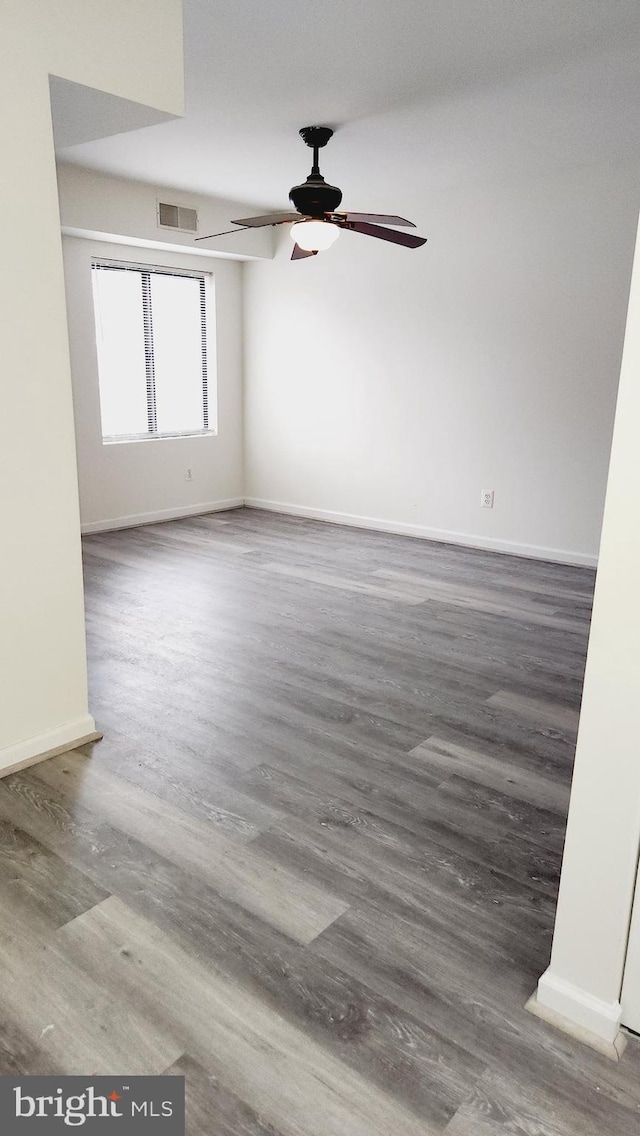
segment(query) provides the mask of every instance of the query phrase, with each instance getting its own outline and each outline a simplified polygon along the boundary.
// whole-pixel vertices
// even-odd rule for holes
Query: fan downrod
[[[305,182],[291,189],[289,196],[297,211],[303,215],[317,219],[324,219],[326,213],[330,213],[337,209],[342,199],[342,191],[337,187],[328,185],[320,173],[319,164],[319,150],[327,144],[333,134],[333,130],[326,126],[310,126],[302,128],[299,132],[304,141],[313,151],[313,162],[311,171]]]

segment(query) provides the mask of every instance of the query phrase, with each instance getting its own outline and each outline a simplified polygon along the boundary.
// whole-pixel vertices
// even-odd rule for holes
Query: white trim
[[[0,777],[43,760],[54,755],[101,737],[92,716],[88,714],[82,717],[48,731],[7,747],[0,748]]]
[[[557,1029],[573,1037],[577,1040],[602,1054],[613,1061],[620,1061],[627,1044],[627,1038],[624,1032],[620,1031],[612,1043],[607,1041],[539,1002],[535,992],[524,1006],[525,1010]]]
[[[348,514],[255,498],[247,498],[245,502],[247,507],[260,509],[325,521],[331,523],[359,527],[441,542],[455,544],[523,557],[582,566],[597,567],[597,556],[593,554],[526,544],[484,536],[430,528],[406,522],[400,522]]]
[[[237,497],[225,500],[167,509],[84,523],[81,532],[87,534],[157,523],[188,516],[233,509],[243,506],[353,527],[358,527],[469,547],[529,558],[597,568],[597,556],[591,554],[525,544],[472,534],[430,528],[414,524],[361,516],[262,499]]]
[[[621,1018],[621,1006],[619,1001],[606,1002],[580,988],[553,974],[549,968],[541,977],[538,983],[536,998],[537,1007],[551,1011],[560,1021],[554,1022],[568,1032],[583,1031],[609,1046],[615,1045],[619,1039]]]
[[[61,235],[110,244],[114,244],[165,251],[190,256],[241,261],[257,261],[269,259],[273,259],[273,251],[266,253],[223,251],[210,247],[204,248],[197,247],[184,243],[179,244],[156,240],[87,229],[65,225],[61,225]],[[233,238],[242,233],[253,231],[239,229],[237,233],[231,234]]]
[[[634,1031],[634,1033],[640,1033],[640,862],[637,867],[632,899],[632,904],[622,984],[621,999],[623,1026]]]
[[[152,441],[163,441],[188,438],[205,437],[217,437],[217,429],[208,428],[181,432],[162,433],[146,431],[144,433],[132,434],[110,435],[102,435],[102,443],[107,446]]]
[[[126,515],[122,517],[93,521],[81,525],[82,534],[88,534],[139,526],[195,515],[211,513],[240,507],[245,504],[244,498],[238,497],[219,501],[190,505],[178,506],[146,513]]]

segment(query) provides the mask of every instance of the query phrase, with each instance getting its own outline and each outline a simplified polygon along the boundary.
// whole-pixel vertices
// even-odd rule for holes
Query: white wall
[[[48,73],[138,103],[150,106],[174,116],[184,112],[183,33],[182,3],[177,0],[110,0],[6,0],[4,6],[18,8],[27,31],[30,53],[36,44]]]
[[[595,167],[572,170],[536,181],[491,187],[478,185],[420,199],[399,179],[394,197],[398,211],[412,218],[430,243],[414,252],[345,232],[330,252],[292,264],[286,235],[273,263],[246,265],[246,417],[247,495],[251,501],[321,516],[370,520],[393,529],[576,562],[596,562],[640,188],[640,169],[636,163],[616,169]],[[495,509],[480,509],[481,489],[495,489]],[[357,202],[359,208],[376,207],[376,201]]]
[[[271,258],[273,254],[273,230],[269,228],[241,231],[196,244],[193,237],[232,230],[232,218],[255,214],[255,209],[241,202],[189,193],[171,188],[105,174],[60,160],[58,166],[58,182],[60,201],[60,215],[63,231],[72,235],[91,234],[97,239],[107,239],[136,245],[145,244],[177,251],[187,249],[193,256],[209,256],[213,250],[219,256],[239,259],[252,258]],[[197,209],[199,228],[197,234],[162,229],[158,227],[156,204],[158,200]]]
[[[538,1002],[609,1042],[614,1042],[621,1017],[620,993],[640,841],[640,746],[638,740],[638,696],[640,689],[640,469],[640,241],[637,247],[613,440],[601,545],[561,881],[551,963],[538,988]],[[639,999],[627,1005],[628,1017],[622,1016],[623,1024],[640,1022],[640,986],[637,975],[629,984],[627,997]],[[640,966],[640,952],[633,959]]]
[[[59,745],[72,744],[95,727],[87,706],[84,621],[77,486],[62,261],[48,79],[50,71],[74,82],[91,84],[121,97],[155,105],[170,113],[182,112],[181,4],[176,0],[144,0],[134,5],[118,0],[4,0],[0,41],[0,150],[6,177],[0,223],[1,258],[0,303],[3,318],[0,435],[0,505],[2,516],[2,553],[0,560],[0,768],[1,772]],[[154,35],[145,34],[152,13]]]
[[[241,257],[273,257],[273,237],[270,229],[226,239],[234,255],[212,252],[202,244],[194,245],[194,235],[158,229],[156,210],[157,199],[197,208],[201,233],[228,228],[231,217],[246,215],[246,204],[173,191],[161,186],[118,178],[63,162],[57,167],[62,231],[84,235],[63,238],[82,530],[93,531],[241,503],[244,499],[243,412],[242,275]],[[202,270],[214,274],[216,334],[218,426],[216,435],[103,445],[102,438],[90,263],[95,255],[113,259]],[[186,468],[193,469],[193,481],[185,481]]]
[[[241,264],[230,261],[198,257],[65,237],[63,241],[82,526],[86,532],[218,507],[222,504],[241,503],[244,497],[242,414],[242,323]],[[216,331],[218,428],[217,435],[104,444],[102,438],[90,261],[94,256],[210,272],[214,275]],[[193,481],[185,482],[186,467],[193,469]]]

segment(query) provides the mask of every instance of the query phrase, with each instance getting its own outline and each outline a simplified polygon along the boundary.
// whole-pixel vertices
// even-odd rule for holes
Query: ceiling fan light
[[[291,239],[302,249],[310,252],[323,251],[329,248],[337,239],[339,235],[339,228],[330,222],[318,220],[295,222],[290,229]]]

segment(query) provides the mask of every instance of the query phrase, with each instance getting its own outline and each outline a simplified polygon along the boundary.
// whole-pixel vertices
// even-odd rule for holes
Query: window
[[[92,269],[103,442],[160,438],[209,433],[215,431],[215,410],[210,383],[211,333],[208,320],[212,282],[209,274],[94,260]]]

